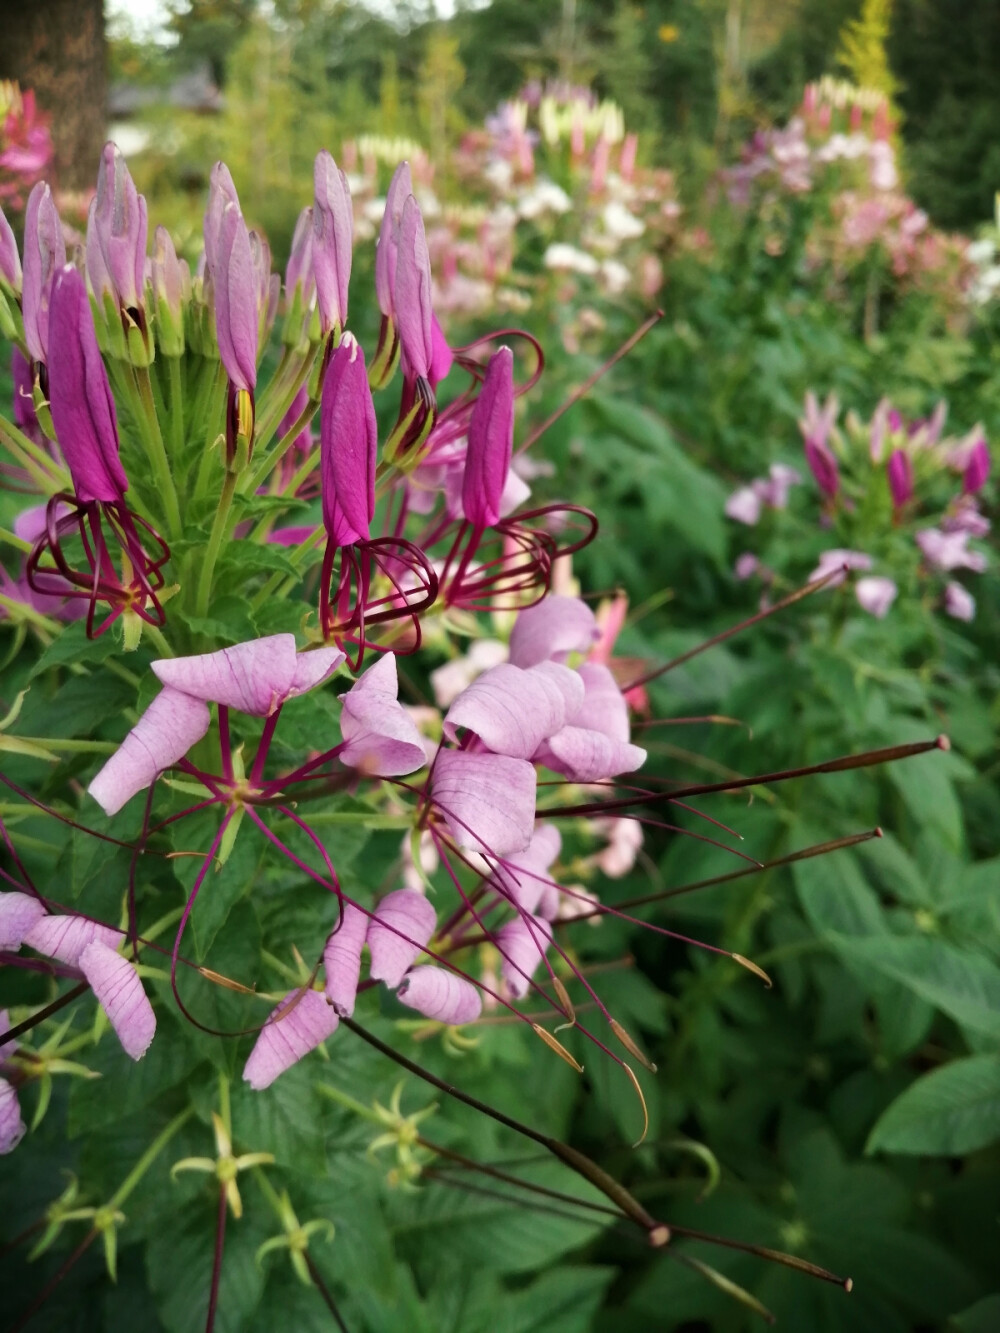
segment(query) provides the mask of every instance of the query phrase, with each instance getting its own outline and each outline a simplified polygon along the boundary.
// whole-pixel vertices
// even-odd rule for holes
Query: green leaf
[[[74,1079],[70,1090],[68,1132],[71,1138],[135,1114],[163,1093],[184,1081],[198,1063],[198,1055],[175,1024],[159,1023],[155,1038],[146,1055],[136,1063],[129,1059],[112,1033],[108,1032],[97,1046],[85,1051],[82,1058],[87,1065],[102,1076],[94,1080]]]
[[[1000,968],[982,956],[959,948],[941,939],[918,936],[885,936],[879,939],[841,941],[838,946],[848,957],[900,982],[965,1026],[990,1036],[1000,1037]]]
[[[113,629],[95,639],[87,639],[84,622],[80,621],[67,625],[53,642],[49,644],[31,670],[30,678],[34,679],[52,667],[78,662],[99,663],[116,654],[122,654],[131,666],[134,656],[124,654]]]
[[[865,1150],[916,1154],[959,1155],[975,1151],[1000,1138],[1000,1055],[980,1055],[953,1061],[917,1080],[886,1109],[875,1126],[868,1140]]]

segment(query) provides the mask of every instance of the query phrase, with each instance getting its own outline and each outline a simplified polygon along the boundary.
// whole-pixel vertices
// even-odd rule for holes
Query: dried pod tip
[[[640,1102],[644,1120],[642,1132],[638,1140],[632,1145],[633,1149],[638,1148],[644,1141],[648,1133],[649,1123],[648,1108],[642,1090],[637,1077],[629,1065],[623,1062],[623,1066],[632,1083]]]
[[[611,1029],[617,1038],[636,1059],[648,1070],[653,1073],[657,1073],[657,1066],[644,1054],[630,1035],[618,1021],[612,1018],[610,1022]]]
[[[765,971],[752,961],[741,955],[734,953],[729,956],[741,966],[745,968],[762,979],[768,989],[773,988],[773,983],[771,979]]]
[[[584,1068],[552,1034],[534,1022],[531,1026],[538,1036],[562,1059],[579,1073],[584,1073]]]
[[[565,986],[558,976],[553,975],[552,980],[553,989],[555,990],[561,1008],[568,1019],[571,1025],[575,1025],[576,1020],[575,1009]]]

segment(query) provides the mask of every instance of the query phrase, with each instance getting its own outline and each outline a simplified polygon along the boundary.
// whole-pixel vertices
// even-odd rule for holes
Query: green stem
[[[15,739],[47,747],[51,749],[68,753],[113,753],[119,748],[119,744],[112,742],[66,739],[42,737],[29,737],[17,735]]]
[[[204,426],[205,431],[203,452],[199,463],[195,487],[195,496],[200,497],[205,494],[209,484],[211,465],[216,460],[215,443],[220,434],[224,432],[225,422],[222,423],[223,431],[218,430],[220,412],[224,410],[224,396],[227,382],[225,371],[220,362],[216,367],[214,374],[209,382],[207,394],[201,408],[200,417],[196,416],[192,422],[192,433],[200,419]]]
[[[325,1084],[315,1084],[316,1090],[323,1095],[352,1111],[360,1117],[374,1124],[384,1127],[382,1122],[374,1111],[335,1087]]]
[[[0,594],[0,606],[16,614],[16,618],[31,623],[51,636],[55,636],[58,632],[58,625],[48,617],[31,607],[4,594]]]
[[[143,1154],[106,1205],[110,1209],[119,1209],[170,1140],[194,1113],[194,1108],[190,1106],[175,1117],[153,1141]]]
[[[15,548],[24,552],[29,552],[32,548],[32,544],[19,537],[12,531],[4,527],[0,526],[0,542]]]
[[[156,647],[163,657],[172,657],[175,655],[173,651],[159,627],[148,623],[144,623],[143,628],[143,633]]]
[[[294,423],[281,439],[275,449],[266,455],[258,468],[250,474],[249,480],[243,486],[244,493],[253,494],[280,463],[283,457],[294,444],[299,434],[311,420],[319,404],[310,399]],[[261,452],[261,440],[258,436],[257,443],[258,452]]]
[[[19,465],[25,468],[42,491],[48,495],[71,489],[71,481],[68,474],[61,468],[57,470],[48,455],[5,419],[0,416],[0,440]]]
[[[154,401],[151,381],[148,368],[140,367],[134,369],[142,411],[145,417],[147,429],[144,433],[147,451],[154,473],[158,490],[165,508],[168,531],[176,538],[182,535],[183,528],[177,494],[166,451]]]
[[[182,457],[185,439],[184,404],[184,388],[181,361],[181,357],[164,357],[168,370],[169,406],[169,418],[171,434],[171,448],[175,463],[179,463]]]
[[[200,574],[196,602],[196,613],[200,616],[205,616],[209,608],[214,570],[229,521],[231,507],[236,488],[237,476],[234,472],[227,471],[226,478],[205,553]]]

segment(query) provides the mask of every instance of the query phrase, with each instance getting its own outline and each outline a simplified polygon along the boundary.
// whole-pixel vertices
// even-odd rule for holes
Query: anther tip
[[[671,1238],[671,1233],[669,1227],[664,1224],[659,1224],[650,1229],[649,1234],[649,1243],[654,1248],[661,1248],[667,1245]]]
[[[951,748],[951,743],[950,738],[946,735],[942,734],[937,737],[936,742],[937,748],[943,752],[949,752]]]
[[[877,825],[873,831],[873,837],[880,839],[884,837],[884,833],[882,827]]]
[[[843,1285],[844,1289],[847,1294],[851,1293],[853,1289],[853,1279],[849,1277],[844,1280]]]

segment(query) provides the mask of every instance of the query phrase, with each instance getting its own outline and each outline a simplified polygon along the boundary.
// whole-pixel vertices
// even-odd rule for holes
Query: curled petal
[[[125,939],[124,933],[100,923],[81,916],[69,915],[45,915],[24,935],[24,942],[41,954],[71,966],[79,965],[83,952],[95,941],[113,952]]]
[[[646,760],[646,750],[631,744],[615,740],[597,730],[578,726],[567,726],[550,738],[536,754],[537,761],[577,782],[596,782],[637,770]]]
[[[343,900],[341,920],[337,928],[327,939],[324,950],[325,992],[327,999],[339,1017],[349,1017],[353,1014],[360,975],[362,949],[366,941],[369,917],[351,902]]]
[[[14,1088],[6,1079],[0,1077],[0,1155],[10,1153],[20,1142],[26,1131],[26,1126],[21,1116],[18,1098]]]
[[[109,816],[117,813],[133,795],[149,787],[160,772],[178,762],[207,731],[210,723],[209,709],[203,701],[169,687],[161,690],[120,746],[89,784],[88,791]]]
[[[147,1051],[155,1034],[156,1022],[155,1015],[137,972],[130,961],[105,944],[95,939],[79,955],[79,965],[107,1016],[126,1053],[134,1060],[139,1060]]]
[[[483,673],[454,701],[444,721],[444,732],[455,741],[459,727],[475,733],[490,751],[522,759],[530,758],[542,742],[563,726],[566,720],[566,694],[549,674],[535,668],[525,670],[509,664],[502,664]]]
[[[569,720],[576,724],[598,731],[614,740],[629,741],[630,731],[627,705],[619,687],[608,667],[593,663],[583,663],[579,669],[579,674],[584,686],[584,698],[579,712]]]
[[[426,764],[426,755],[421,735],[409,712],[397,701],[398,686],[395,656],[387,652],[360,677],[351,690],[342,696],[341,730],[345,745],[338,757],[343,765],[381,776],[399,776],[414,772]]]
[[[371,956],[370,974],[372,979],[382,981],[390,988],[397,987],[405,974],[430,939],[436,924],[436,912],[428,899],[415,890],[401,889],[389,894],[377,904],[374,918],[369,922],[367,939]]]
[[[475,1021],[481,1013],[482,1005],[480,993],[472,983],[443,968],[423,964],[411,970],[404,977],[397,991],[397,996],[402,1003],[427,1017],[449,1025],[459,1025]]]
[[[343,653],[332,647],[301,654],[296,653],[294,635],[278,634],[236,645],[205,655],[159,660],[152,663],[152,669],[161,682],[196,699],[219,703],[256,716],[269,716],[289,698],[304,693],[327,678],[344,659]]]
[[[548,922],[538,917],[521,915],[499,928],[495,936],[496,943],[503,956],[501,971],[504,980],[512,996],[516,999],[524,998],[529,989],[529,983],[551,942],[553,929]]]
[[[273,1012],[260,1032],[243,1072],[243,1078],[255,1091],[266,1089],[280,1075],[333,1034],[339,1023],[339,1018],[321,993],[311,990],[301,992],[297,990],[289,993]]]
[[[525,850],[530,843],[534,826],[536,775],[534,767],[525,760],[492,754],[478,754],[443,749],[438,755],[433,772],[432,793],[435,804],[456,842],[461,846],[496,856],[504,856]]]
[[[19,949],[23,940],[32,928],[47,913],[43,903],[36,897],[18,892],[2,892],[0,896],[0,949],[13,952]]]
[[[594,614],[590,607],[578,598],[563,596],[550,596],[519,613],[510,637],[510,660],[515,666],[530,667],[549,659],[562,660],[571,652],[586,652],[599,637],[599,631]]]

